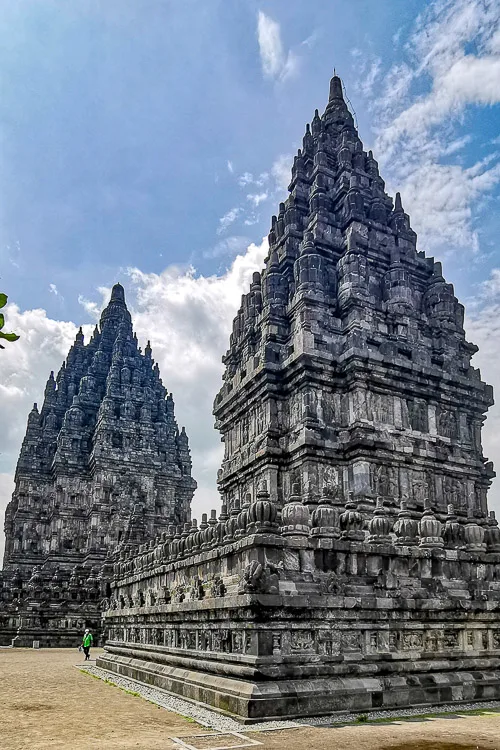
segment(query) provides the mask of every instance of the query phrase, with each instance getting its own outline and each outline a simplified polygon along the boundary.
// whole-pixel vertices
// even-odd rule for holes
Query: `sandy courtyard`
[[[0,750],[53,750],[57,748],[80,750],[131,748],[143,750],[180,748],[169,737],[186,737],[207,732],[203,727],[78,671],[73,665],[83,662],[77,650],[42,650],[0,650]],[[329,728],[307,728],[263,733],[249,732],[243,727],[242,732],[262,744],[254,747],[314,750],[381,750],[385,748],[416,750],[450,750],[457,748],[500,750],[500,713],[487,715]],[[222,743],[186,740],[198,747],[213,747],[230,744],[227,739]]]

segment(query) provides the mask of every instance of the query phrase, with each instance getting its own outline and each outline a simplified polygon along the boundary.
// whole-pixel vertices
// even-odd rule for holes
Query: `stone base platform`
[[[195,668],[151,660],[151,653],[141,659],[140,650],[136,651],[133,656],[110,652],[108,644],[108,652],[97,658],[97,666],[119,675],[162,689],[188,700],[208,706],[217,711],[237,718],[244,723],[283,718],[294,718],[332,714],[338,712],[364,712],[374,710],[389,710],[500,699],[500,665],[495,658],[496,669],[488,668],[487,660],[477,660],[479,669],[471,665],[471,671],[433,671],[391,676],[352,676],[345,677],[263,680],[257,679],[258,668],[255,679],[240,679]],[[121,651],[112,647],[112,651]]]

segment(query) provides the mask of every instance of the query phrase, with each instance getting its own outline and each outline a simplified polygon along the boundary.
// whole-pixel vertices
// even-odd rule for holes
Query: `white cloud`
[[[199,485],[193,506],[194,517],[219,505],[216,483],[216,474],[222,458],[220,437],[213,424],[212,409],[213,400],[221,385],[223,368],[221,357],[227,348],[233,318],[239,306],[242,293],[247,293],[253,272],[261,269],[268,249],[266,239],[258,246],[251,244],[243,254],[238,255],[224,275],[200,276],[191,268],[168,267],[162,274],[144,273],[139,268],[129,269],[130,285],[125,285],[135,329],[143,346],[149,338],[153,347],[153,356],[159,364],[163,382],[174,395],[178,423],[185,426],[189,436],[193,459],[193,473]],[[27,416],[35,400],[41,405],[45,383],[51,370],[58,370],[78,330],[74,323],[49,319],[44,310],[21,311],[14,305],[8,305],[6,314],[13,329],[21,335],[20,339],[2,353],[2,381],[0,385],[0,413],[2,417],[2,450],[0,464],[0,521],[11,493],[11,480],[25,429]],[[102,299],[98,302],[83,301],[86,308],[100,310],[110,292],[101,287],[98,292]],[[93,326],[85,326],[84,331],[87,338],[91,333]],[[0,557],[4,537],[0,533]]]
[[[217,234],[221,234],[225,232],[229,227],[238,217],[241,213],[242,209],[238,207],[234,207],[227,212],[224,216],[220,218],[219,222],[219,226],[217,230]]]
[[[321,35],[321,31],[319,29],[315,29],[310,35],[301,42],[301,46],[304,46],[310,49],[314,47]]]
[[[55,296],[59,296],[59,293],[56,285],[52,283],[50,283],[49,286],[49,291],[55,295]]]
[[[249,201],[256,207],[258,206],[268,198],[268,193],[266,192],[261,192],[263,193],[255,194],[248,194],[247,196],[247,200]]]
[[[243,187],[249,184],[253,183],[254,179],[252,174],[248,172],[244,172],[238,179],[238,181],[239,185]]]
[[[245,219],[244,223],[246,226],[250,226],[254,225],[258,223],[260,219],[260,215],[257,214],[253,212]]]
[[[272,79],[279,80],[284,80],[292,75],[297,71],[299,58],[291,51],[285,52],[281,38],[281,33],[280,24],[265,14],[260,10],[258,14],[257,33],[262,69],[265,76]]]
[[[268,247],[266,239],[258,246],[251,244],[245,253],[238,256],[222,276],[197,276],[193,270],[183,271],[173,267],[168,268],[161,274],[146,274],[138,269],[131,269],[129,273],[136,295],[137,302],[132,313],[135,329],[141,341],[150,338],[153,349],[153,356],[159,363],[163,381],[174,396],[178,421],[186,426],[193,457],[193,473],[199,485],[193,506],[193,516],[198,517],[218,503],[216,489],[216,474],[222,459],[222,450],[219,433],[215,431],[211,412],[214,398],[221,385],[223,368],[221,359],[227,348],[233,318],[239,306],[242,294],[247,292],[254,270],[261,270]]]
[[[234,257],[236,255],[244,251],[250,241],[248,237],[242,236],[230,236],[224,238],[218,242],[211,248],[203,252],[203,257],[207,259],[212,258]]]
[[[279,155],[274,162],[271,169],[271,173],[274,179],[277,191],[287,193],[291,178],[291,166],[293,162],[293,157],[288,154]]]
[[[381,59],[377,57],[372,59],[373,60],[366,59],[364,55],[358,55],[353,52],[353,56],[358,62],[357,68],[358,70],[358,74],[354,88],[367,98],[373,94],[373,88],[376,81],[379,77],[382,69],[382,63]]]
[[[233,164],[229,159],[227,162],[227,167],[229,172],[232,174],[234,173],[234,168]]]
[[[368,100],[375,123],[376,138],[373,148],[391,193],[399,190],[423,248],[442,255],[455,252],[459,248],[477,253],[480,248],[480,236],[477,230],[477,209],[500,180],[500,159],[494,152],[471,166],[464,166],[461,152],[470,140],[470,133],[458,133],[465,109],[471,105],[486,106],[500,103],[500,51],[497,43],[500,20],[498,0],[435,0],[415,22],[413,33],[403,49],[407,59],[399,59],[382,77],[378,58],[367,62],[362,55],[353,55],[357,75],[365,74],[359,90]],[[372,92],[369,84],[376,79],[377,93]]]
[[[469,248],[476,253],[478,249],[478,236],[473,224],[473,206],[482,194],[489,191],[500,182],[500,163],[488,169],[481,161],[469,168],[465,169],[458,165],[444,165],[429,160],[413,168],[404,181],[403,191],[405,207],[411,214],[413,226],[418,230],[421,247],[431,248],[448,244],[449,249],[458,247]]]
[[[254,177],[252,173],[248,172],[244,172],[238,179],[238,184],[242,187],[253,185],[257,187],[262,187],[268,182],[269,178],[269,173],[265,172],[261,173],[258,177]]]
[[[98,321],[100,317],[101,311],[103,306],[110,296],[111,288],[103,287],[98,287],[98,291],[101,297],[100,303],[86,299],[83,295],[78,295],[78,303],[84,308],[87,313],[93,320]]]

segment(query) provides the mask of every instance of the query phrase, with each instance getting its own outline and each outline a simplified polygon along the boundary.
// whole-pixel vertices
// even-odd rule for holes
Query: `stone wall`
[[[204,520],[200,529],[164,538],[147,549],[124,551],[114,567],[110,606],[104,617],[108,644],[99,665],[250,720],[264,717],[309,715],[330,712],[500,697],[500,532],[493,518],[486,528],[471,520],[461,524],[451,510],[443,525],[428,507],[417,522],[404,506],[395,519],[380,502],[367,527],[355,503],[340,515],[325,501],[312,514],[298,498],[291,498],[280,513],[262,488],[257,501],[210,525]]]

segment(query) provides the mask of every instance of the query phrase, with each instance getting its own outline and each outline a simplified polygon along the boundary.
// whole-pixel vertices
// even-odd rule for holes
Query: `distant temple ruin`
[[[175,522],[151,544],[127,542],[115,556],[105,625],[110,637],[98,665],[248,720],[500,698],[500,531],[493,513],[487,514],[487,492],[494,473],[481,448],[481,427],[494,396],[470,361],[477,348],[465,340],[462,309],[439,264],[416,250],[416,237],[398,194],[389,198],[372,153],[364,151],[337,76],[333,76],[326,112],[315,115],[294,161],[288,197],[273,218],[265,269],[256,274],[234,321],[222,387],[215,400],[214,412],[226,449],[218,479],[223,501],[221,515],[181,524]]]
[[[188,439],[183,428],[180,433],[175,420],[172,394],[167,394],[148,342],[144,354],[140,351],[125,301],[123,286],[117,284],[89,343],[85,345],[81,328],[56,378],[50,373],[41,410],[35,405],[31,411],[17,466],[14,493],[5,515],[6,547],[0,581],[0,645],[32,645],[33,639],[50,646],[77,645],[83,628],[89,624],[98,635],[100,628],[100,605],[108,592],[112,553],[118,545],[147,541],[172,524],[182,524],[190,520],[190,505],[196,484],[192,478]]]

